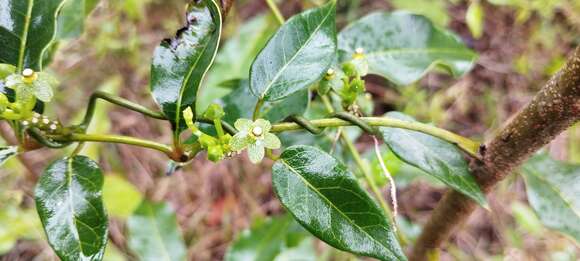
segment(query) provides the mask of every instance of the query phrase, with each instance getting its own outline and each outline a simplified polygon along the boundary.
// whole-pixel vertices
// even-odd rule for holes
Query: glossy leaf
[[[75,156],[75,157],[58,160],[47,168],[41,177],[35,191],[36,207],[50,244],[58,256],[63,260],[102,260],[107,241],[108,221],[102,200],[103,175],[96,163],[84,156]]]
[[[142,201],[142,194],[130,183],[120,176],[112,174],[110,175],[106,175],[104,180],[103,199],[108,213],[112,216],[124,218],[128,218],[139,206]]]
[[[128,244],[131,250],[138,256],[139,260],[146,261],[173,261],[186,260],[186,248],[179,230],[175,214],[171,207],[165,203],[155,203],[144,201],[135,212],[127,221],[127,226],[129,235]]]
[[[56,20],[57,14],[65,0],[0,0],[0,47],[0,63],[7,63],[18,67],[18,69],[29,68],[39,71],[42,69],[42,57],[47,48],[55,36],[56,30]]]
[[[13,156],[15,156],[18,152],[18,147],[14,146],[7,146],[3,147],[0,147],[0,166],[1,166],[8,160]]]
[[[284,207],[291,213],[300,224],[317,237],[334,247],[342,250],[365,256],[373,257],[383,260],[406,260],[397,240],[389,220],[377,204],[359,184],[355,177],[344,165],[328,154],[314,147],[306,146],[294,146],[285,150],[273,167],[273,185],[276,193]]]
[[[477,57],[476,53],[466,47],[457,36],[450,32],[436,28],[428,19],[423,16],[403,12],[385,13],[381,12],[371,14],[347,26],[338,36],[339,51],[340,61],[349,61],[357,48],[363,48],[369,65],[369,73],[385,77],[394,83],[400,85],[407,85],[418,80],[436,65],[446,69],[455,76],[461,76],[471,69]]]
[[[220,39],[222,22],[220,9],[215,0],[204,0],[198,2],[192,0],[187,15],[187,25],[178,31],[174,38],[165,40],[156,48],[152,62],[151,75],[151,90],[155,99],[173,126],[176,136],[186,128],[181,112],[195,103],[199,87],[216,54]]]
[[[227,40],[220,49],[203,85],[199,97],[196,102],[197,111],[201,113],[208,107],[211,102],[224,96],[231,92],[231,89],[223,85],[223,83],[232,80],[248,78],[251,65],[257,55],[278,28],[278,25],[272,15],[259,15],[240,25]]]
[[[57,29],[57,37],[60,39],[67,39],[79,37],[83,33],[85,24],[85,20],[87,16],[91,13],[98,3],[98,0],[67,0],[62,8],[62,9],[58,18]]]
[[[285,244],[285,238],[292,220],[289,216],[283,216],[281,217],[274,218],[245,231],[235,240],[226,253],[225,260],[228,261],[272,261],[281,252]]]
[[[250,78],[251,90],[254,95],[266,101],[273,101],[282,99],[296,92],[307,88],[321,78],[332,63],[335,58],[336,50],[336,27],[335,23],[336,1],[332,0],[328,4],[314,9],[308,10],[289,19],[269,41],[265,48],[258,55],[251,67]]]
[[[252,95],[249,86],[249,82],[246,80],[237,80],[235,84],[237,87],[233,92],[218,100],[218,103],[222,105],[226,113],[224,120],[232,125],[238,118],[252,118],[253,111],[258,99],[258,98]],[[302,115],[306,111],[310,99],[308,90],[302,90],[291,95],[283,100],[271,102],[265,102],[258,117],[266,119],[273,123],[283,120],[291,115]]]
[[[480,189],[475,179],[471,174],[467,163],[464,157],[458,148],[454,145],[435,137],[418,132],[404,129],[380,127],[385,142],[394,153],[402,160],[424,171],[428,174],[438,179],[450,187],[464,194],[483,206],[487,205],[485,196]],[[412,117],[396,112],[392,112],[385,116],[408,121],[415,121]]]
[[[549,228],[557,230],[572,237],[578,242],[580,242],[580,164],[569,164],[552,159],[549,155],[541,154],[534,157],[524,164],[523,168],[523,172],[526,183],[527,194],[529,203],[538,215],[542,223]]]

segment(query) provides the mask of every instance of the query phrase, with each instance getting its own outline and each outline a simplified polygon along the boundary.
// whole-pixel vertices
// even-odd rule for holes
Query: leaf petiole
[[[107,93],[101,91],[97,91],[91,95],[84,118],[82,122],[79,126],[82,130],[86,130],[90,124],[94,115],[96,107],[96,103],[98,99],[102,99],[111,103],[128,109],[142,114],[149,117],[156,119],[163,120],[168,120],[163,113],[149,109],[141,105],[120,97]]]

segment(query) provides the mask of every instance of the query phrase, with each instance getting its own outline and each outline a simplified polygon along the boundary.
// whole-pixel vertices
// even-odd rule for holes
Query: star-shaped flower
[[[265,153],[265,149],[277,149],[281,147],[281,143],[278,137],[270,132],[271,128],[271,125],[269,121],[263,119],[259,119],[254,122],[248,119],[239,119],[234,123],[235,127],[239,132],[234,136],[230,142],[231,149],[238,152],[247,148],[249,157],[251,162],[256,163],[260,162],[264,157]]]
[[[35,72],[30,69],[26,69],[20,74],[12,74],[6,77],[5,86],[15,90],[18,94],[18,102],[24,103],[30,100],[34,95],[39,101],[48,102],[53,98],[53,92],[52,88],[58,85],[58,81],[48,73]]]

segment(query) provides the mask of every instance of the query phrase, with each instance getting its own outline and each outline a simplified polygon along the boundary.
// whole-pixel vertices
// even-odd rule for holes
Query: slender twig
[[[279,23],[281,25],[285,23],[285,19],[275,3],[274,4],[273,0],[265,0],[268,5],[268,6]]]
[[[407,121],[386,117],[360,117],[359,119],[371,126],[386,127],[401,128],[421,132],[444,140],[456,145],[470,155],[476,158],[480,144],[477,142],[449,131],[435,127],[431,125]],[[355,126],[352,122],[336,118],[327,118],[312,120],[309,122],[314,126],[320,128],[351,126]],[[272,132],[277,133],[289,131],[300,130],[304,128],[297,123],[279,123],[272,126]]]
[[[124,136],[112,135],[90,134],[86,134],[77,133],[64,136],[55,136],[51,138],[58,141],[77,142],[96,142],[113,143],[124,144],[142,147],[151,149],[159,151],[171,157],[174,155],[173,151],[171,147],[167,145],[155,142],[132,137]]]
[[[95,112],[97,99],[101,99],[107,101],[111,103],[128,109],[133,111],[138,112],[146,116],[156,119],[163,120],[167,120],[164,114],[160,112],[151,110],[141,105],[120,97],[107,93],[101,91],[97,91],[91,95],[85,116],[82,122],[79,126],[81,129],[86,130],[89,126]]]

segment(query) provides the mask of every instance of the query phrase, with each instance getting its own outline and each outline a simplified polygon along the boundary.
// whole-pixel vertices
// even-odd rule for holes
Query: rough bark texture
[[[562,70],[549,81],[527,106],[516,115],[507,126],[494,137],[481,151],[481,159],[471,163],[471,168],[482,190],[487,193],[492,189],[494,185],[503,179],[535,152],[547,144],[563,131],[580,120],[580,47],[578,47]],[[427,223],[410,256],[410,260],[426,260],[430,253],[440,247],[447,239],[454,228],[464,223],[476,207],[476,203],[456,191],[448,191],[440,202]]]

